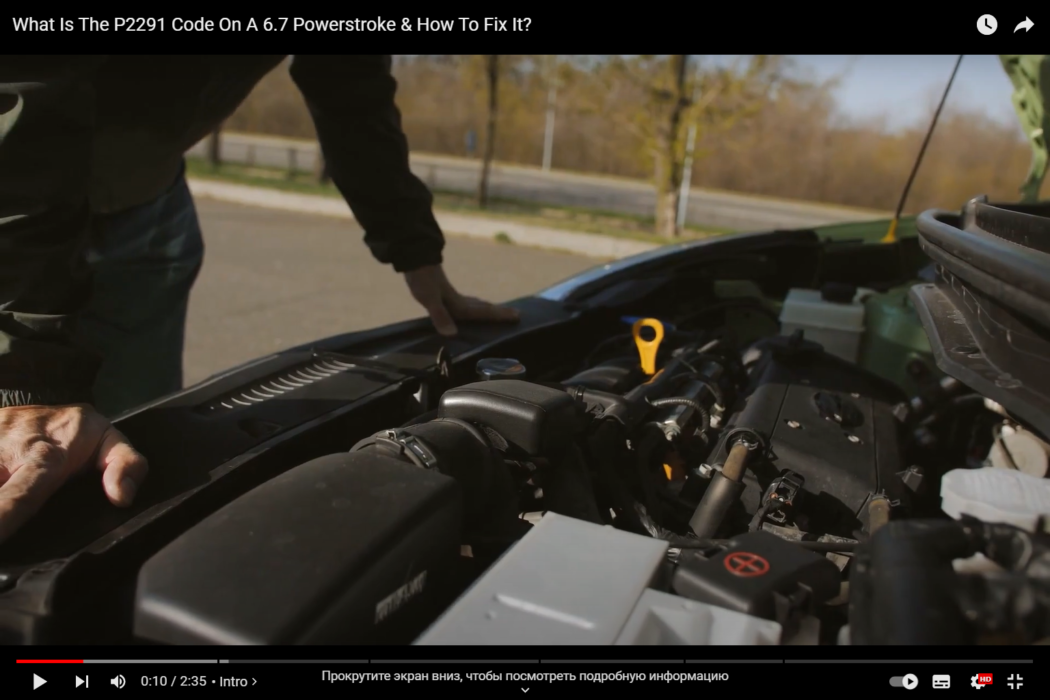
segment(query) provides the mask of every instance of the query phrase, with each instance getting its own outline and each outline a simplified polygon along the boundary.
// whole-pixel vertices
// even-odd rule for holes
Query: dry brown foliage
[[[926,125],[892,134],[881,121],[849,122],[841,116],[834,99],[833,84],[797,78],[782,81],[753,115],[724,126],[701,127],[692,180],[694,186],[892,211],[918,151]],[[555,169],[650,179],[654,173],[641,136],[624,127],[638,107],[638,90],[629,85],[600,96],[601,110],[594,110],[596,85],[608,91],[608,64],[599,57],[571,57],[558,65],[561,88],[558,94],[552,165]],[[997,123],[979,114],[945,111],[908,200],[907,210],[913,212],[935,206],[955,209],[972,196],[983,193],[1000,200],[1016,200],[1030,161],[1030,152],[1017,127]],[[465,156],[467,131],[476,130],[481,148],[488,109],[484,77],[475,56],[417,56],[398,58],[395,67],[403,126],[414,151]],[[549,79],[540,56],[509,56],[500,58],[499,111],[495,154],[498,161],[539,166],[542,162]],[[309,115],[284,67],[266,77],[226,125],[230,130],[309,138],[315,136]]]

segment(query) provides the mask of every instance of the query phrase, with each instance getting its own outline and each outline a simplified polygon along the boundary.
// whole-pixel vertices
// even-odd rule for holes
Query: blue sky
[[[823,78],[846,73],[838,95],[842,109],[850,116],[861,117],[888,115],[891,126],[898,127],[927,121],[949,78],[957,56],[909,55],[884,55],[850,56],[821,55],[793,57],[799,64],[810,68]],[[992,118],[1007,124],[1017,124],[1011,101],[1012,86],[997,56],[968,55],[964,58],[948,99],[948,106],[980,110]]]

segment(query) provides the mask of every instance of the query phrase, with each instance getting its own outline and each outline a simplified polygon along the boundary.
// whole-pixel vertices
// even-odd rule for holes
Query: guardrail
[[[496,164],[490,176],[490,197],[638,216],[651,216],[655,206],[655,189],[648,183],[554,171],[550,172],[519,166]],[[788,229],[887,218],[889,213],[867,212],[803,202],[784,201],[731,193],[691,190],[686,220],[690,225],[742,230]],[[222,135],[221,152],[222,161],[244,165],[286,170],[290,173],[315,172],[318,165],[318,143],[271,137],[230,133]],[[434,192],[476,193],[480,174],[480,160],[413,153],[410,167]],[[191,149],[187,155],[207,157],[207,141]]]

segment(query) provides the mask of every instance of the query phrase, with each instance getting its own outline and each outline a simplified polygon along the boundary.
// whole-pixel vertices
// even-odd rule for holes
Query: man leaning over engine
[[[227,119],[261,79],[287,56],[69,57],[0,56],[0,543],[26,522],[73,473],[96,468],[111,503],[129,506],[148,471],[147,462],[110,423],[108,417],[182,388],[182,353],[188,296],[203,260],[203,245],[194,204],[185,180],[183,154]],[[457,320],[514,322],[517,312],[458,294],[442,271],[443,236],[433,215],[431,193],[409,170],[408,148],[394,99],[396,88],[390,56],[303,56],[292,59],[291,74],[309,106],[331,177],[365,231],[365,241],[376,259],[404,275],[411,295],[426,309],[439,333],[454,336]]]

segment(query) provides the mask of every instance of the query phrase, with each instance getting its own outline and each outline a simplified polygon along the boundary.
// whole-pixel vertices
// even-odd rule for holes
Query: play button
[[[34,673],[33,680],[33,690],[38,689],[47,682],[46,680],[35,674]]]

